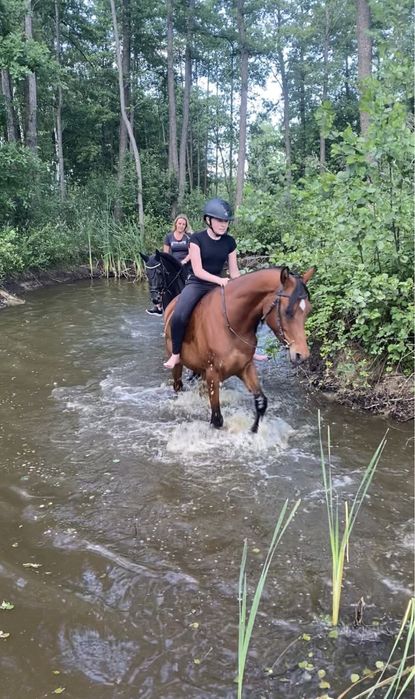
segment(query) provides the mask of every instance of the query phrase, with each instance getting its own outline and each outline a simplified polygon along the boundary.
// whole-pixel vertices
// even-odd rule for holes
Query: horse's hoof
[[[216,429],[220,429],[223,425],[223,419],[222,415],[217,416],[217,415],[213,416],[212,416],[210,424]]]
[[[258,423],[255,423],[251,428],[251,432],[256,434],[258,431]]]

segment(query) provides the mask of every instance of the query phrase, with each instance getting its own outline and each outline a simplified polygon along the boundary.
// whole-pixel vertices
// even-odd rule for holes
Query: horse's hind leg
[[[241,379],[247,388],[254,396],[256,415],[255,420],[252,426],[251,431],[255,433],[257,432],[260,418],[264,417],[267,407],[267,398],[263,392],[259,381],[256,369],[252,362],[247,365],[240,376]]]
[[[173,368],[172,372],[173,380],[173,387],[175,392],[180,392],[183,388],[182,374],[183,368],[182,364],[178,364]]]
[[[219,377],[217,372],[213,367],[206,370],[206,380],[211,410],[211,418],[210,422],[214,427],[220,429],[223,425],[223,417],[220,410],[219,391]]]

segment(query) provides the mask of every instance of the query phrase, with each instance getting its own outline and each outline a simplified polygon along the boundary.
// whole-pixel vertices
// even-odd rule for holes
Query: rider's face
[[[216,235],[220,236],[226,233],[229,225],[229,222],[225,220],[211,217],[213,218],[210,219],[210,224],[212,229],[215,234]]]
[[[183,232],[186,230],[187,224],[186,220],[182,218],[179,218],[176,222],[176,230],[179,232]]]

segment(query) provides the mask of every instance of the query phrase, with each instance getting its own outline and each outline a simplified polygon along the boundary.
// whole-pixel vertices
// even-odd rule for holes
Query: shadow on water
[[[47,696],[62,686],[71,698],[214,699],[236,697],[237,587],[243,539],[248,539],[250,590],[255,583],[284,498],[303,501],[276,554],[259,611],[247,666],[246,697],[319,697],[317,669],[325,669],[334,696],[349,684],[350,674],[387,657],[412,588],[412,428],[342,408],[304,390],[283,358],[258,366],[270,407],[257,435],[248,432],[254,415],[253,400],[236,380],[227,381],[222,393],[225,430],[210,430],[207,398],[193,385],[176,398],[161,364],[164,354],[161,321],[145,314],[146,290],[129,283],[74,284],[29,294],[25,307],[4,310],[0,317],[0,439],[2,478],[0,485],[1,563],[1,596],[15,605],[13,610],[0,610],[0,628],[11,635],[2,641],[2,699]],[[388,444],[353,533],[344,585],[339,638],[329,638],[325,617],[330,611],[330,557],[319,460],[317,409],[332,432],[334,481],[340,500],[353,497],[363,470],[388,426]],[[365,595],[365,627],[352,630],[355,604]],[[312,660],[313,670],[300,668],[298,662]]]

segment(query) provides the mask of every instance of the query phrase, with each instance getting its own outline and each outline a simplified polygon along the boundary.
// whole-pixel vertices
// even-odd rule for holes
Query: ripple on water
[[[79,420],[74,432],[86,436],[90,433],[99,434],[104,439],[109,438],[112,444],[122,444],[123,450],[130,449],[141,454],[146,453],[165,462],[181,460],[187,461],[189,456],[197,462],[213,456],[223,462],[234,461],[245,463],[248,458],[253,465],[262,467],[268,456],[273,457],[288,448],[290,439],[295,431],[287,422],[275,415],[276,405],[271,408],[260,423],[257,435],[251,432],[255,414],[252,396],[230,386],[221,388],[221,403],[225,426],[220,430],[213,429],[209,424],[210,412],[207,396],[195,384],[178,395],[174,394],[171,387],[164,383],[154,387],[144,387],[123,383],[115,370],[98,384],[53,389],[52,395],[55,399],[64,403],[67,410],[74,413]]]

